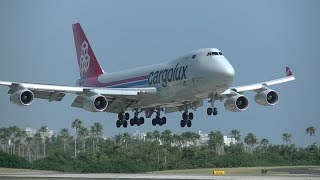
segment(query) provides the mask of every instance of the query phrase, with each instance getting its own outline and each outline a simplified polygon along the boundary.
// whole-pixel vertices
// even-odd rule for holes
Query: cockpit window
[[[208,52],[207,56],[218,55],[222,55],[222,53],[220,52]]]

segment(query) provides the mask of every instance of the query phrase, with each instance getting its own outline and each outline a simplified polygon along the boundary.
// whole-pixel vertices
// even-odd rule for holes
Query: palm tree
[[[283,133],[282,136],[282,138],[286,145],[288,145],[288,142],[291,142],[292,135],[288,133]]]
[[[79,119],[75,119],[72,123],[72,128],[75,128],[76,130],[75,137],[74,141],[75,139],[74,150],[74,156],[76,159],[77,153],[77,144],[78,132],[79,130],[82,126],[82,121]]]
[[[10,128],[9,126],[10,141],[12,144],[11,153],[14,154],[16,153],[15,147],[16,143],[15,145],[17,137],[16,136],[19,130],[20,132],[20,129],[16,126],[11,126]]]
[[[181,134],[181,138],[183,146],[190,146],[192,144],[191,141],[191,136],[190,132],[184,132]]]
[[[160,140],[160,138],[161,136],[159,131],[157,130],[155,130],[152,134],[156,141],[159,141],[157,142],[162,143]]]
[[[216,131],[216,132],[211,131],[208,136],[209,138],[208,145],[211,147],[215,148],[217,154],[219,155],[223,155],[224,151],[224,146],[223,148],[224,142],[223,135],[220,131]]]
[[[232,129],[234,130],[231,130],[230,134],[232,139],[233,138],[234,138],[236,142],[236,143],[240,142],[241,138],[240,131],[236,129]]]
[[[250,147],[249,152],[251,153],[253,152],[253,148],[256,143],[257,143],[257,139],[255,135],[252,133],[248,133],[244,140],[244,141],[247,145],[248,146]]]
[[[31,137],[27,137],[25,141],[27,146],[27,150],[28,156],[29,161],[31,161],[31,146],[33,142],[33,138]]]
[[[198,139],[199,141],[201,136],[197,133],[195,132],[192,132],[192,140],[194,143],[198,141]]]
[[[306,134],[309,134],[310,138],[310,147],[311,145],[311,139],[312,135],[315,136],[316,128],[313,126],[309,126],[311,127],[307,127],[305,131]]]
[[[41,134],[38,132],[34,135],[34,139],[36,143],[36,153],[37,157],[38,157],[40,153],[39,148],[39,142],[43,141],[42,140]]]
[[[264,138],[262,140],[261,138],[260,145],[263,147],[267,147],[269,144],[269,140]]]
[[[123,143],[121,142],[122,140],[122,135],[120,134],[116,134],[113,139],[114,139],[115,143],[119,144]]]
[[[97,144],[100,137],[101,138],[103,127],[101,123],[96,122],[92,127],[91,125],[90,132],[90,133],[92,137],[92,144],[93,152],[95,152],[97,148]],[[96,140],[96,145],[95,143]]]
[[[145,140],[150,141],[154,141],[154,137],[152,132],[147,132],[146,135]]]
[[[124,133],[122,136],[122,142],[125,142],[125,147],[127,150],[128,146],[128,142],[130,139],[130,134],[128,133]]]
[[[18,155],[21,156],[21,146],[23,146],[23,144],[27,135],[26,136],[26,131],[19,129],[16,134],[16,139],[15,139],[16,141],[15,142],[18,146]],[[22,157],[24,153],[23,148],[22,147]]]
[[[5,143],[4,139],[5,135],[4,137],[5,131],[6,128],[0,128],[0,144],[1,150],[5,152],[5,147],[4,149],[5,145],[4,146]]]
[[[163,140],[164,144],[169,145],[171,145],[173,135],[171,131],[170,130],[166,130],[162,132],[161,135],[161,139]]]
[[[70,138],[69,130],[65,128],[64,128],[62,129],[61,129],[58,135],[58,138],[61,139],[62,143],[63,141],[63,145],[64,153],[66,153],[66,145],[68,141]]]
[[[46,143],[48,128],[45,126],[41,126],[39,130],[37,131],[41,134],[43,146],[43,156],[46,156]]]
[[[83,147],[83,152],[85,152],[86,146],[86,138],[88,137],[89,133],[88,129],[85,127],[81,127],[78,132],[79,137],[82,141],[83,145],[82,143]]]
[[[183,139],[181,135],[177,134],[173,134],[172,139],[172,143],[173,141],[174,146],[178,146],[181,153],[183,144]]]
[[[9,142],[11,135],[9,128],[0,128],[0,144],[2,148],[3,151],[7,153],[9,153],[10,149],[9,144]]]

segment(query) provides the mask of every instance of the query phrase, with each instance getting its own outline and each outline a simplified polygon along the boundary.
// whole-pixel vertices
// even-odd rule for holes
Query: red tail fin
[[[86,37],[84,32],[79,23],[77,23],[72,25],[73,29],[74,38],[77,56],[81,78],[83,79],[92,77],[96,77],[104,73],[98,61],[95,56],[93,51]]]

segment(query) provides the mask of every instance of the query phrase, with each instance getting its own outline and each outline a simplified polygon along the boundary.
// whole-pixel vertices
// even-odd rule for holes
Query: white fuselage
[[[219,94],[228,89],[233,80],[234,74],[234,69],[225,57],[221,53],[219,50],[214,48],[209,48],[205,49],[201,49],[194,51],[174,60],[164,63],[136,68],[124,71],[102,74],[98,79],[101,84],[105,87],[113,88],[140,87],[156,87],[159,93],[157,98],[147,99],[139,103],[139,107],[148,106],[154,106],[166,104],[167,107],[174,106],[179,103],[195,101],[198,100],[208,98],[210,94]],[[220,54],[207,55],[210,52],[220,53]]]

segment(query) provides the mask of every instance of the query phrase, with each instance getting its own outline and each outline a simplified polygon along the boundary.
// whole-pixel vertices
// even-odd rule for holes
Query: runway
[[[311,180],[320,179],[320,175],[302,175],[298,174],[292,175],[252,175],[254,176],[248,175],[225,175],[221,176],[205,175],[180,175],[146,174],[88,174],[80,174],[58,173],[50,172],[46,173],[40,172],[42,173],[32,172],[23,172],[21,173],[18,172],[14,173],[0,173],[0,179],[9,179],[7,180],[24,179],[51,180],[62,179],[66,180],[70,179],[74,180],[75,179],[79,179],[83,180],[88,179],[110,179],[133,180],[133,179],[140,180],[155,179],[160,180],[165,179],[174,180],[172,179],[186,180],[201,179],[205,180],[207,179],[228,180],[267,180],[274,179],[281,180],[302,179],[306,179]]]

